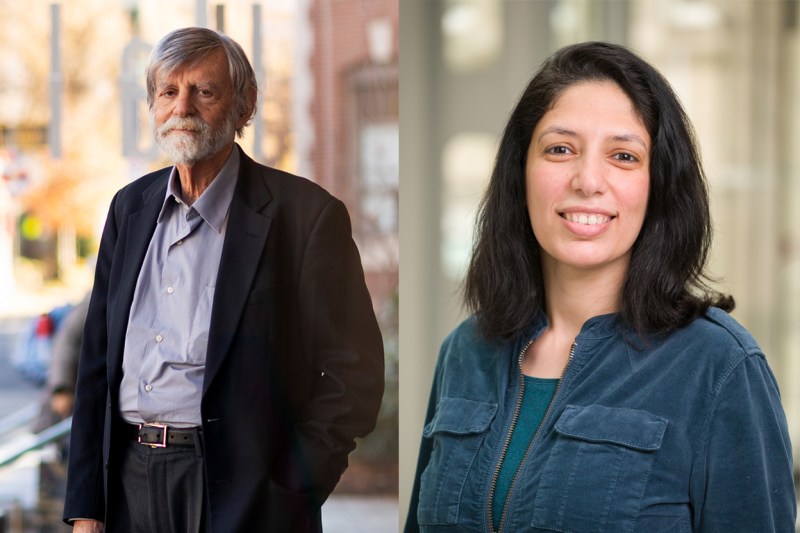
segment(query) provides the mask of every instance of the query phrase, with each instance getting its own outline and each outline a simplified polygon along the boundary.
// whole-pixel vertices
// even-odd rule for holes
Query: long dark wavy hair
[[[665,334],[684,326],[714,305],[730,312],[735,306],[734,298],[711,289],[704,271],[712,234],[707,186],[693,129],[676,95],[660,73],[630,50],[622,46],[603,42],[587,42],[561,48],[545,61],[524,91],[505,128],[489,184],[478,213],[474,247],[464,285],[464,299],[467,307],[476,314],[482,333],[489,338],[510,338],[519,335],[531,322],[545,302],[540,246],[533,233],[526,204],[526,158],[533,131],[540,120],[567,88],[579,82],[612,81],[627,94],[651,138],[649,199],[642,228],[633,246],[629,266],[620,297],[620,315],[623,322],[639,334]]]

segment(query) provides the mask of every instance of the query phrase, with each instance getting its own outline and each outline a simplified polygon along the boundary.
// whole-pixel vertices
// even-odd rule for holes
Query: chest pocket
[[[659,450],[668,421],[650,412],[624,408],[611,408],[598,405],[581,406],[569,405],[555,424],[556,440],[543,470],[534,505],[533,527],[554,531],[587,533],[610,531],[617,532],[632,531],[639,511],[655,453]]]
[[[458,517],[458,510],[464,486],[478,450],[497,411],[497,404],[481,402],[466,399],[443,397],[438,403],[434,417],[423,430],[423,437],[433,439],[433,449],[431,457],[421,476],[418,513],[418,521],[420,525],[431,525],[454,524]]]

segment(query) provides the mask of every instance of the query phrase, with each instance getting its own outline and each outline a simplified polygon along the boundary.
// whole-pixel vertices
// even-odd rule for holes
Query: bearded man
[[[355,440],[373,429],[383,389],[383,345],[344,205],[312,182],[253,162],[234,141],[254,115],[257,96],[255,73],[240,46],[225,35],[203,28],[186,28],[169,33],[154,48],[145,73],[154,138],[175,165],[144,176],[119,191],[112,201],[101,242],[79,365],[64,517],[77,531],[230,532],[236,531],[321,532],[320,508],[343,472]]]

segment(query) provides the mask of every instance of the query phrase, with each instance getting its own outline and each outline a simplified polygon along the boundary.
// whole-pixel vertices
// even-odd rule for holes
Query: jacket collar
[[[592,317],[584,323],[576,339],[577,341],[586,340],[593,340],[600,339],[620,334],[623,329],[627,329],[622,324],[618,313],[612,313]],[[531,340],[536,338],[550,325],[547,317],[543,310],[539,310],[530,324],[517,341],[521,348],[525,344]]]
[[[213,380],[230,347],[254,280],[259,268],[272,268],[272,262],[263,263],[261,259],[270,229],[272,218],[264,212],[273,197],[268,189],[266,177],[262,167],[249,158],[237,145],[241,159],[238,181],[230,209],[225,241],[221,255],[210,325],[204,382],[204,393]]]

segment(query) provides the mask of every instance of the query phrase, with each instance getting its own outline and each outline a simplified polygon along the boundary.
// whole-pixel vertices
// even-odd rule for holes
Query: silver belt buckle
[[[150,446],[152,448],[166,448],[167,444],[167,438],[168,426],[164,424],[160,424],[156,422],[157,423],[149,423],[139,424],[139,430],[146,427],[149,427],[162,429],[162,443],[143,443],[141,439],[141,435],[137,436],[137,441],[138,443]]]

